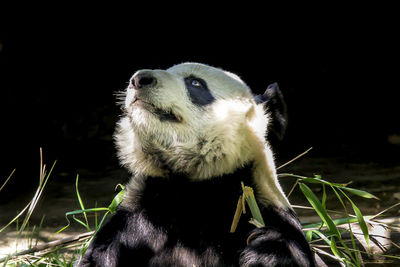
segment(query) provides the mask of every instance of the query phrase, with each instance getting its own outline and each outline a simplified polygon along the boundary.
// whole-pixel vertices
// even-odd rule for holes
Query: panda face
[[[248,143],[250,139],[247,133],[249,129],[263,140],[266,129],[267,118],[261,107],[257,108],[253,95],[245,83],[236,75],[220,69],[197,63],[183,63],[164,70],[151,70],[147,69],[138,71],[134,74],[126,91],[123,109],[125,115],[119,123],[115,137],[121,160],[132,171],[155,176],[164,176],[167,171],[186,173],[192,177],[205,178],[226,173],[245,163],[251,158],[251,150]]]
[[[146,111],[162,123],[167,123],[178,122],[182,123],[187,122],[195,116],[200,111],[213,103],[218,99],[245,98],[252,98],[249,88],[245,84],[240,78],[233,74],[216,68],[196,63],[184,63],[165,70],[141,70],[136,72],[131,79],[130,85],[127,90],[127,94],[125,104],[125,108],[129,114],[135,112],[135,109]],[[140,116],[148,116],[143,113]]]

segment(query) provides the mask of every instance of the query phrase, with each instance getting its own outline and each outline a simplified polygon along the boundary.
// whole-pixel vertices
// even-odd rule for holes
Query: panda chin
[[[160,119],[160,121],[175,122],[181,122],[183,118],[179,115],[175,113],[170,110],[166,111],[162,109],[157,107],[153,104],[151,103],[138,98],[137,97],[133,103],[133,104],[146,110],[154,115]]]

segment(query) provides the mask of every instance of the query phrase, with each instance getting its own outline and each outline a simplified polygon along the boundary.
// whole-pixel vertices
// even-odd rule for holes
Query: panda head
[[[235,74],[203,64],[195,63],[183,63],[164,70],[140,70],[134,74],[126,91],[123,103],[124,115],[118,124],[115,137],[121,162],[133,173],[148,176],[167,176],[170,172],[186,174],[191,179],[205,179],[229,173],[251,161],[258,155],[255,151],[263,151],[266,145],[265,138],[268,122],[268,117],[264,110],[264,105],[257,103],[248,86]]]

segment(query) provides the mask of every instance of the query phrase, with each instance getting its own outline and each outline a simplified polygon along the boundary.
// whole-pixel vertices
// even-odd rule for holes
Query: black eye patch
[[[214,97],[209,90],[207,86],[207,84],[203,79],[195,77],[196,76],[189,76],[185,78],[184,79],[185,85],[189,93],[192,103],[193,103],[199,106],[204,106],[212,103],[215,99]]]

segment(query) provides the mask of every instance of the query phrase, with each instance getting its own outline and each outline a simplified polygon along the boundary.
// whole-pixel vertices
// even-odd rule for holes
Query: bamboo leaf
[[[329,183],[320,179],[312,178],[308,177],[304,177],[299,179],[303,182],[305,182],[319,184],[329,184]]]
[[[323,190],[322,203],[323,208],[326,209],[326,201],[327,197],[326,193],[325,184],[321,185],[323,186]]]
[[[253,190],[252,188],[247,186],[243,186],[243,182],[242,184],[243,191],[243,195],[250,209],[252,216],[255,220],[256,221],[263,226],[265,226],[265,223],[263,219],[259,208],[256,201]]]
[[[342,199],[340,195],[337,191],[334,186],[331,186],[331,188],[340,202],[346,213],[346,215],[348,215],[347,212],[346,206]]]
[[[90,212],[108,211],[110,210],[107,208],[101,207],[99,208],[91,208],[83,210],[78,210],[72,211],[65,213],[65,216],[67,216],[79,214]]]
[[[237,207],[234,216],[231,226],[230,233],[234,233],[235,232],[239,221],[242,213],[243,212],[243,208],[242,195],[241,195],[238,200]]]
[[[114,213],[119,205],[122,201],[125,193],[125,188],[122,187],[122,189],[114,198],[108,208],[112,214],[113,213]]]
[[[341,238],[340,232],[339,232],[334,223],[327,212],[324,208],[321,203],[316,196],[311,190],[308,186],[303,183],[299,183],[300,187],[300,188],[307,199],[316,211],[331,232],[340,238]]]
[[[347,266],[357,266],[353,263],[337,248],[335,239],[333,238],[335,237],[331,237],[331,250],[334,254],[334,255],[342,260],[346,265]]]
[[[342,255],[337,248],[335,239],[333,238],[335,237],[331,237],[331,241],[330,244],[331,250],[334,254],[336,256],[340,258],[342,258]]]
[[[313,230],[312,232],[314,233],[324,240],[324,241],[327,245],[331,246],[331,240],[329,240],[329,238],[324,235],[321,231]]]
[[[351,265],[352,266],[354,265],[350,263],[345,257],[342,252],[339,251],[336,245],[336,241],[335,241],[334,237],[331,237],[331,241],[330,244],[331,250],[335,256],[341,259],[342,261],[347,263]]]
[[[321,184],[325,184],[329,185],[340,186],[344,187],[347,185],[345,184],[333,183],[323,180],[320,176],[316,175],[315,178],[307,177],[293,174],[287,173],[283,173],[285,174],[280,174],[281,176],[285,176],[297,178],[304,182],[314,183]]]
[[[252,217],[249,221],[249,223],[250,223],[257,227],[257,228],[261,228],[265,226],[265,224],[263,224],[255,219],[253,218]]]
[[[313,231],[307,231],[306,234],[306,238],[308,242],[311,242],[312,240]]]
[[[346,252],[351,258],[353,261],[359,264],[359,259],[357,253],[354,253],[355,257],[354,258],[350,250],[346,244],[345,244],[341,238],[339,238],[340,241],[344,248]],[[340,195],[335,188],[335,186],[331,186],[332,189],[343,207],[345,211],[346,215],[349,215],[345,204]],[[350,222],[348,225],[349,227],[350,235],[352,242],[353,248],[356,249],[356,247],[354,241],[354,236],[352,230]],[[345,197],[349,199],[349,197],[339,188],[341,187],[336,187]]]
[[[355,213],[359,224],[362,231],[367,244],[367,247],[370,248],[370,241],[368,228],[365,221],[361,211],[360,210],[350,198],[342,191],[342,192],[347,198],[351,204]]]
[[[358,222],[358,219],[353,217],[349,217],[347,218],[342,218],[333,220],[334,224],[337,226],[345,224]],[[314,223],[312,224],[306,224],[302,226],[303,229],[318,228],[320,228],[323,223]],[[370,216],[365,216],[368,217]]]
[[[341,189],[348,191],[356,195],[360,196],[364,198],[374,198],[379,200],[379,198],[375,196],[374,195],[362,190],[352,188],[344,187],[340,186]]]
[[[366,198],[374,198],[379,200],[379,198],[372,194],[362,190],[346,187],[347,184],[333,183],[322,179],[321,176],[317,175],[316,174],[314,178],[297,175],[292,174],[288,173],[284,173],[286,174],[281,174],[281,175],[298,178],[299,179],[303,182],[313,183],[330,185],[331,186],[335,186],[348,191],[356,195]]]

